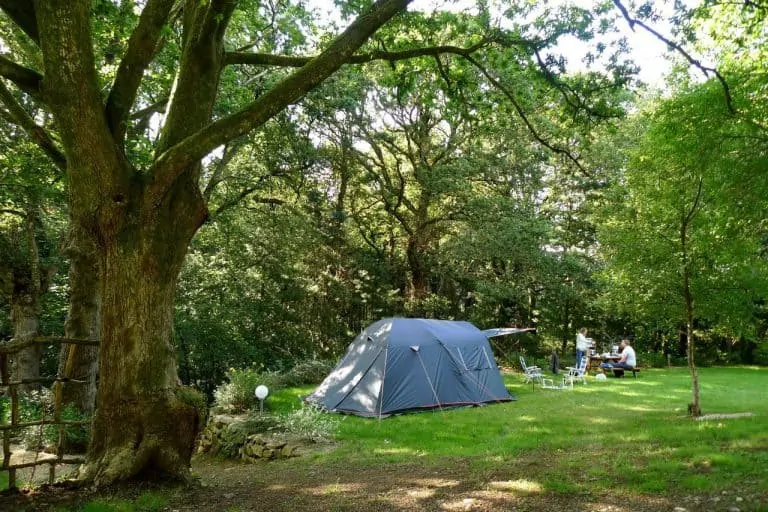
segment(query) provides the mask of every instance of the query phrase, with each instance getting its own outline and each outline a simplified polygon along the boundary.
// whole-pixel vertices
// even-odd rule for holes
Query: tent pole
[[[385,357],[383,373],[378,399],[379,403],[379,411],[378,418],[380,422],[382,418],[383,397],[384,385],[386,380],[386,376],[388,359],[388,347],[385,347]]]
[[[417,356],[424,371],[427,380],[429,384],[434,396],[440,410],[442,413],[443,409],[438,396],[430,378],[427,370],[420,355],[420,352],[417,351]]]

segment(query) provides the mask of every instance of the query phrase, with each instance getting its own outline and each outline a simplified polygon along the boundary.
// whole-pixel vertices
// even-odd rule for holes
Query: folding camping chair
[[[538,379],[540,385],[544,383],[542,381],[543,377],[542,370],[537,366],[527,366],[523,356],[520,356],[520,362],[523,372],[525,380],[525,383],[532,382]]]
[[[582,383],[586,385],[587,363],[588,360],[586,356],[583,356],[576,367],[567,367],[568,373],[564,377],[564,384],[569,383],[571,388],[575,380],[581,380]]]

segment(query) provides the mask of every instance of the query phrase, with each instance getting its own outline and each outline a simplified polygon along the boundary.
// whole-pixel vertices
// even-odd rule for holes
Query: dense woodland
[[[101,354],[94,349],[29,348],[20,355],[14,369],[21,378],[63,371],[95,382],[83,392],[64,389],[68,401],[96,414],[86,477],[106,484],[138,473],[148,466],[184,475],[196,412],[176,390],[191,386],[210,396],[230,368],[285,369],[304,359],[336,359],[360,329],[386,315],[470,320],[480,327],[537,327],[537,334],[493,342],[500,360],[518,352],[571,357],[576,329],[586,326],[602,348],[630,336],[643,365],[698,364],[768,364],[768,226],[765,213],[768,194],[768,66],[765,2],[646,3],[596,2],[594,8],[502,1],[416,10],[405,1],[339,2],[333,17],[300,1],[205,0],[95,0],[32,2],[0,1],[0,339],[20,339],[42,335],[101,340]],[[662,89],[642,85],[618,27],[651,32],[667,43],[673,67]],[[583,65],[574,65],[562,53],[574,40],[584,45]]]

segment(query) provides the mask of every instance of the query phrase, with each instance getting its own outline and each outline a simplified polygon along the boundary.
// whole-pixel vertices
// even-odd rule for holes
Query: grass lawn
[[[753,413],[754,417],[696,421],[685,416],[691,393],[687,369],[644,370],[638,378],[590,380],[572,390],[545,390],[524,385],[519,375],[505,375],[506,384],[519,400],[510,403],[397,416],[382,420],[333,415],[338,423],[338,442],[333,449],[294,459],[254,465],[201,457],[192,466],[205,486],[195,490],[167,491],[166,499],[144,496],[141,506],[135,500],[90,502],[87,508],[72,506],[67,510],[99,511],[120,510],[230,511],[273,510],[607,510],[622,512],[641,510],[713,510],[768,511],[768,368],[702,368],[700,372],[702,408],[705,414]],[[284,410],[301,406],[297,396],[309,393],[311,387],[279,391],[269,399],[271,407]]]
[[[752,412],[754,417],[723,420],[693,421],[685,415],[691,396],[688,369],[654,370],[644,371],[639,378],[609,379],[605,381],[590,380],[587,386],[576,384],[574,390],[544,390],[521,384],[520,376],[506,376],[506,384],[519,400],[506,404],[399,416],[380,421],[345,416],[340,423],[341,448],[320,457],[363,465],[405,461],[417,457],[431,459],[467,457],[479,473],[503,461],[534,457],[546,462],[531,468],[537,487],[545,491],[577,493],[603,489],[623,488],[626,492],[677,493],[744,488],[758,490],[758,484],[768,480],[768,369],[746,368],[701,369],[700,375],[702,408],[705,414]]]

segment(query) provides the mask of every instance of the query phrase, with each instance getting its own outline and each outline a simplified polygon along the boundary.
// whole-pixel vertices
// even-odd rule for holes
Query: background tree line
[[[153,446],[134,447],[131,464],[110,460],[109,453],[130,438],[113,436],[117,404],[136,394],[136,430],[166,430],[166,419],[178,416],[178,425],[192,424],[193,412],[172,391],[177,377],[210,395],[230,367],[281,368],[307,358],[335,359],[363,326],[385,315],[466,319],[484,328],[511,325],[536,327],[539,335],[500,341],[495,348],[502,359],[516,351],[570,354],[576,329],[585,325],[604,346],[630,335],[647,364],[692,361],[695,338],[699,363],[768,363],[766,336],[765,103],[765,6],[758,2],[704,3],[689,10],[677,4],[673,36],[681,64],[664,95],[644,92],[633,79],[634,67],[614,33],[618,22],[646,28],[659,19],[652,6],[598,5],[592,10],[560,5],[551,9],[509,3],[502,16],[482,1],[470,12],[404,12],[407,1],[342,6],[341,14],[354,22],[342,31],[298,2],[145,2],[75,2],[26,7],[0,0],[0,143],[0,309],[0,335],[6,338],[51,334],[105,339],[100,359],[110,384],[102,386],[91,475],[106,482],[162,459],[165,471],[182,471],[186,430],[164,456]],[[67,398],[88,412],[95,402],[96,354],[84,351],[27,354],[17,360],[17,373],[29,375],[58,368],[92,380],[87,393]],[[593,45],[585,60],[603,67],[573,72],[555,44],[567,36]],[[717,71],[691,60],[690,51],[715,55]],[[62,32],[57,20],[71,17],[84,31]],[[689,78],[696,70],[710,72],[703,82]],[[62,47],[76,48],[78,57],[56,53]],[[148,371],[138,389],[132,377]]]

